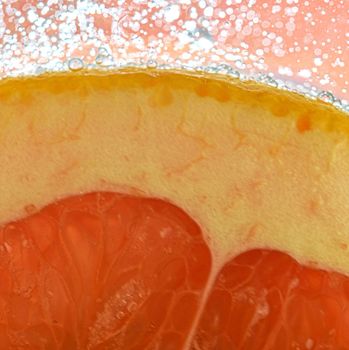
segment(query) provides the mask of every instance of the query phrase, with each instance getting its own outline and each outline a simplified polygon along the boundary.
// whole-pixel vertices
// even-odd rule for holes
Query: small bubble
[[[46,70],[44,67],[40,66],[38,66],[37,68],[36,66],[35,73],[35,74],[39,75],[44,73]]]
[[[108,56],[109,54],[108,50],[104,47],[100,47],[99,49],[98,47],[98,54],[101,55]]]
[[[210,26],[210,20],[207,18],[203,16],[204,17],[200,17],[198,20],[198,24],[204,28],[206,29],[207,28]]]
[[[265,62],[265,61],[264,57],[261,57],[256,61],[260,64],[264,64]]]
[[[207,51],[211,49],[214,45],[214,39],[208,33],[203,30],[200,30],[196,32],[195,37],[197,33],[198,34],[197,38],[193,43],[193,47],[197,50],[205,50]]]
[[[235,78],[239,78],[240,77],[240,73],[238,71],[233,69],[230,65],[226,64],[220,64],[216,67],[208,68],[208,71],[210,71],[228,75]]]
[[[156,60],[152,59],[149,59],[151,60],[148,60],[146,64],[148,68],[156,68],[157,66],[158,65]]]
[[[104,61],[105,56],[104,55],[100,55],[100,54],[96,56],[96,63],[100,65],[102,65]]]
[[[342,101],[338,99],[335,99],[333,103],[334,106],[340,109],[344,108],[343,107]]]
[[[72,71],[78,71],[84,68],[84,62],[79,58],[73,58],[68,61],[68,68]]]
[[[54,64],[54,67],[53,65],[54,70],[59,71],[64,70],[64,68],[65,68],[63,63],[62,62],[58,62]]]
[[[229,74],[232,69],[232,67],[227,64],[219,64],[217,67],[217,72],[225,74]]]
[[[163,12],[164,18],[165,21],[169,23],[170,23],[176,20],[180,17],[180,6],[176,4],[171,4],[164,8]]]
[[[156,67],[160,70],[165,70],[170,68],[172,66],[168,66],[167,64],[161,64]]]
[[[209,65],[211,66],[207,66],[205,69],[206,72],[215,73],[219,72],[218,71],[218,67],[214,65]]]
[[[114,64],[113,56],[108,54],[106,55],[101,53],[97,55],[95,60],[96,62],[96,64],[103,66],[110,66]]]
[[[230,71],[230,75],[235,78],[240,78],[241,76],[240,72],[236,70],[231,69],[233,70]]]
[[[318,94],[317,98],[325,102],[330,103],[334,103],[335,99],[334,95],[331,92],[327,91],[323,91]]]
[[[246,64],[241,60],[239,59],[235,61],[235,66],[239,69],[244,69],[246,68]]]
[[[261,82],[262,82],[270,86],[277,87],[278,87],[278,82],[271,76],[266,74],[262,74],[259,78],[258,80]]]

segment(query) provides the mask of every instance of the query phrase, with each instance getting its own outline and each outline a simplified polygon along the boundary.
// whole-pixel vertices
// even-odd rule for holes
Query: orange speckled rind
[[[89,76],[89,82],[84,88],[88,91],[88,86],[97,84],[100,89],[108,89],[112,85],[116,87],[139,88],[147,88],[163,84],[167,85],[172,88],[194,90],[200,96],[213,98],[220,102],[232,101],[238,103],[247,103],[251,106],[257,106],[269,109],[276,117],[285,117],[299,113],[299,123],[305,123],[307,131],[313,127],[328,131],[345,132],[349,134],[349,123],[345,117],[349,117],[346,113],[339,110],[330,104],[320,100],[312,100],[294,92],[282,90],[253,81],[244,81],[218,74],[199,72],[184,72],[180,70],[162,71],[154,69],[148,69],[144,70],[138,69],[125,68],[115,71],[106,71],[93,70],[70,73],[47,73],[37,77],[11,78],[1,79],[0,84],[1,88],[0,99],[2,103],[13,101],[18,98],[24,103],[30,104],[30,87],[40,79],[44,89],[48,88],[50,92],[58,94],[63,91],[78,89],[80,94],[85,95],[81,80],[81,76]],[[56,84],[44,86],[45,82],[52,77]],[[19,88],[18,95],[15,97],[13,92]]]

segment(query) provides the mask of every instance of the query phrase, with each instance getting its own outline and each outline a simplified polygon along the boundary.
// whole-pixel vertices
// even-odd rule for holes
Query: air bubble
[[[207,30],[207,28],[211,27],[210,26],[210,20],[208,18],[204,17],[200,17],[198,20],[199,25],[203,27],[203,28]]]
[[[235,78],[242,78],[242,76],[240,72],[236,70],[232,70],[230,75]]]
[[[217,67],[217,72],[225,74],[230,74],[230,73],[232,69],[232,67],[226,64],[219,64]]]
[[[173,22],[179,18],[180,16],[180,6],[176,4],[171,4],[164,8],[163,12],[164,20],[169,23]]]
[[[259,81],[273,87],[278,87],[279,84],[278,83],[271,75],[266,74],[262,74],[256,79]]]
[[[158,65],[157,61],[152,59],[151,59],[147,61],[146,66],[149,68],[156,68]]]
[[[215,65],[211,65],[206,67],[205,66],[204,71],[205,71],[209,73],[217,73],[219,71],[217,66]]]
[[[343,109],[343,105],[341,100],[337,99],[335,99],[333,103],[334,106],[339,109]]]
[[[317,97],[318,99],[323,101],[329,103],[333,104],[335,100],[335,98],[333,94],[331,92],[327,91],[323,91],[319,93]]]
[[[104,61],[105,57],[106,56],[101,55],[97,55],[96,58],[96,62],[98,65],[102,65]]]
[[[159,64],[157,67],[157,69],[162,70],[171,69],[171,66],[170,66],[166,64]]]
[[[111,55],[107,55],[99,54],[96,57],[96,64],[102,66],[109,66],[113,65],[114,61],[112,56]]]
[[[246,68],[246,64],[241,60],[239,59],[234,62],[236,67],[239,69],[243,69],[242,70]]]
[[[84,68],[84,62],[79,58],[73,58],[68,61],[68,68],[72,71],[78,71]]]
[[[65,68],[63,63],[61,62],[56,62],[53,67],[54,70],[57,71],[63,71]]]
[[[46,69],[44,67],[40,66],[38,66],[35,71],[35,74],[38,75],[45,73]]]
[[[228,75],[235,78],[239,78],[240,77],[240,73],[232,68],[230,65],[224,64],[219,64],[216,69],[217,72],[219,73]]]
[[[110,54],[106,48],[102,47],[101,46],[98,50],[98,53],[95,60],[96,64],[102,66],[108,66],[112,65],[114,60],[113,59],[112,55]]]

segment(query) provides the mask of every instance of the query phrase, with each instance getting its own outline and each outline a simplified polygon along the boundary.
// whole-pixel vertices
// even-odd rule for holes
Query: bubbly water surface
[[[273,86],[294,90],[313,98],[318,98],[348,111],[349,67],[349,0],[320,0],[316,1],[286,0],[141,0],[103,0],[99,1],[83,0],[12,1],[6,0],[0,4],[0,76],[41,74],[46,71],[59,71],[98,68],[107,70],[127,66],[178,68],[216,72],[246,79],[254,79]]]

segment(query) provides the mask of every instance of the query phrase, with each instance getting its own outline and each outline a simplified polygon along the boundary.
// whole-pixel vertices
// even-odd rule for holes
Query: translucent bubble
[[[232,67],[226,64],[219,64],[217,67],[217,71],[220,73],[226,74],[230,74],[230,73],[232,69]]]
[[[343,105],[341,100],[337,99],[335,99],[333,103],[334,106],[340,109],[343,109]]]
[[[229,74],[231,74],[229,75],[235,78],[240,78],[242,77],[240,72],[236,70],[234,70],[232,69]]]
[[[100,47],[99,49],[98,47],[98,55],[102,55],[107,56],[109,55],[109,51],[104,47]]]
[[[198,20],[199,25],[200,25],[205,28],[209,28],[210,24],[210,20],[208,18],[204,17],[200,17]]]
[[[162,70],[170,69],[172,67],[166,64],[159,64],[158,66],[157,64],[157,69]]]
[[[68,61],[68,68],[72,71],[78,71],[84,68],[84,63],[82,59],[78,58],[73,58]]]
[[[278,83],[271,75],[265,74],[261,74],[257,79],[257,80],[266,84],[274,87],[278,87]]]
[[[173,4],[166,6],[163,11],[164,20],[169,23],[174,21],[178,19],[180,16],[180,6],[176,4]]]
[[[54,70],[57,71],[61,71],[65,69],[65,67],[63,63],[61,62],[56,62],[53,67]]]
[[[148,60],[146,64],[148,66],[146,67],[152,68],[156,68],[158,65],[157,61],[153,59],[149,59],[151,60]]]
[[[207,72],[211,73],[215,73],[219,72],[219,70],[217,66],[215,65],[211,65],[206,67],[203,69]]]
[[[96,57],[96,61],[97,65],[104,66],[109,66],[113,65],[114,61],[112,56],[108,54],[106,55],[102,54],[98,54]]]
[[[238,60],[234,60],[236,61],[234,62],[236,67],[239,69],[244,69],[246,68],[246,64],[240,59],[236,59]]]
[[[39,75],[44,73],[46,70],[44,67],[40,66],[38,66],[35,71],[35,74]]]
[[[327,91],[321,91],[317,96],[317,98],[325,102],[331,103],[333,104],[335,100],[335,98],[333,94],[331,92]]]

